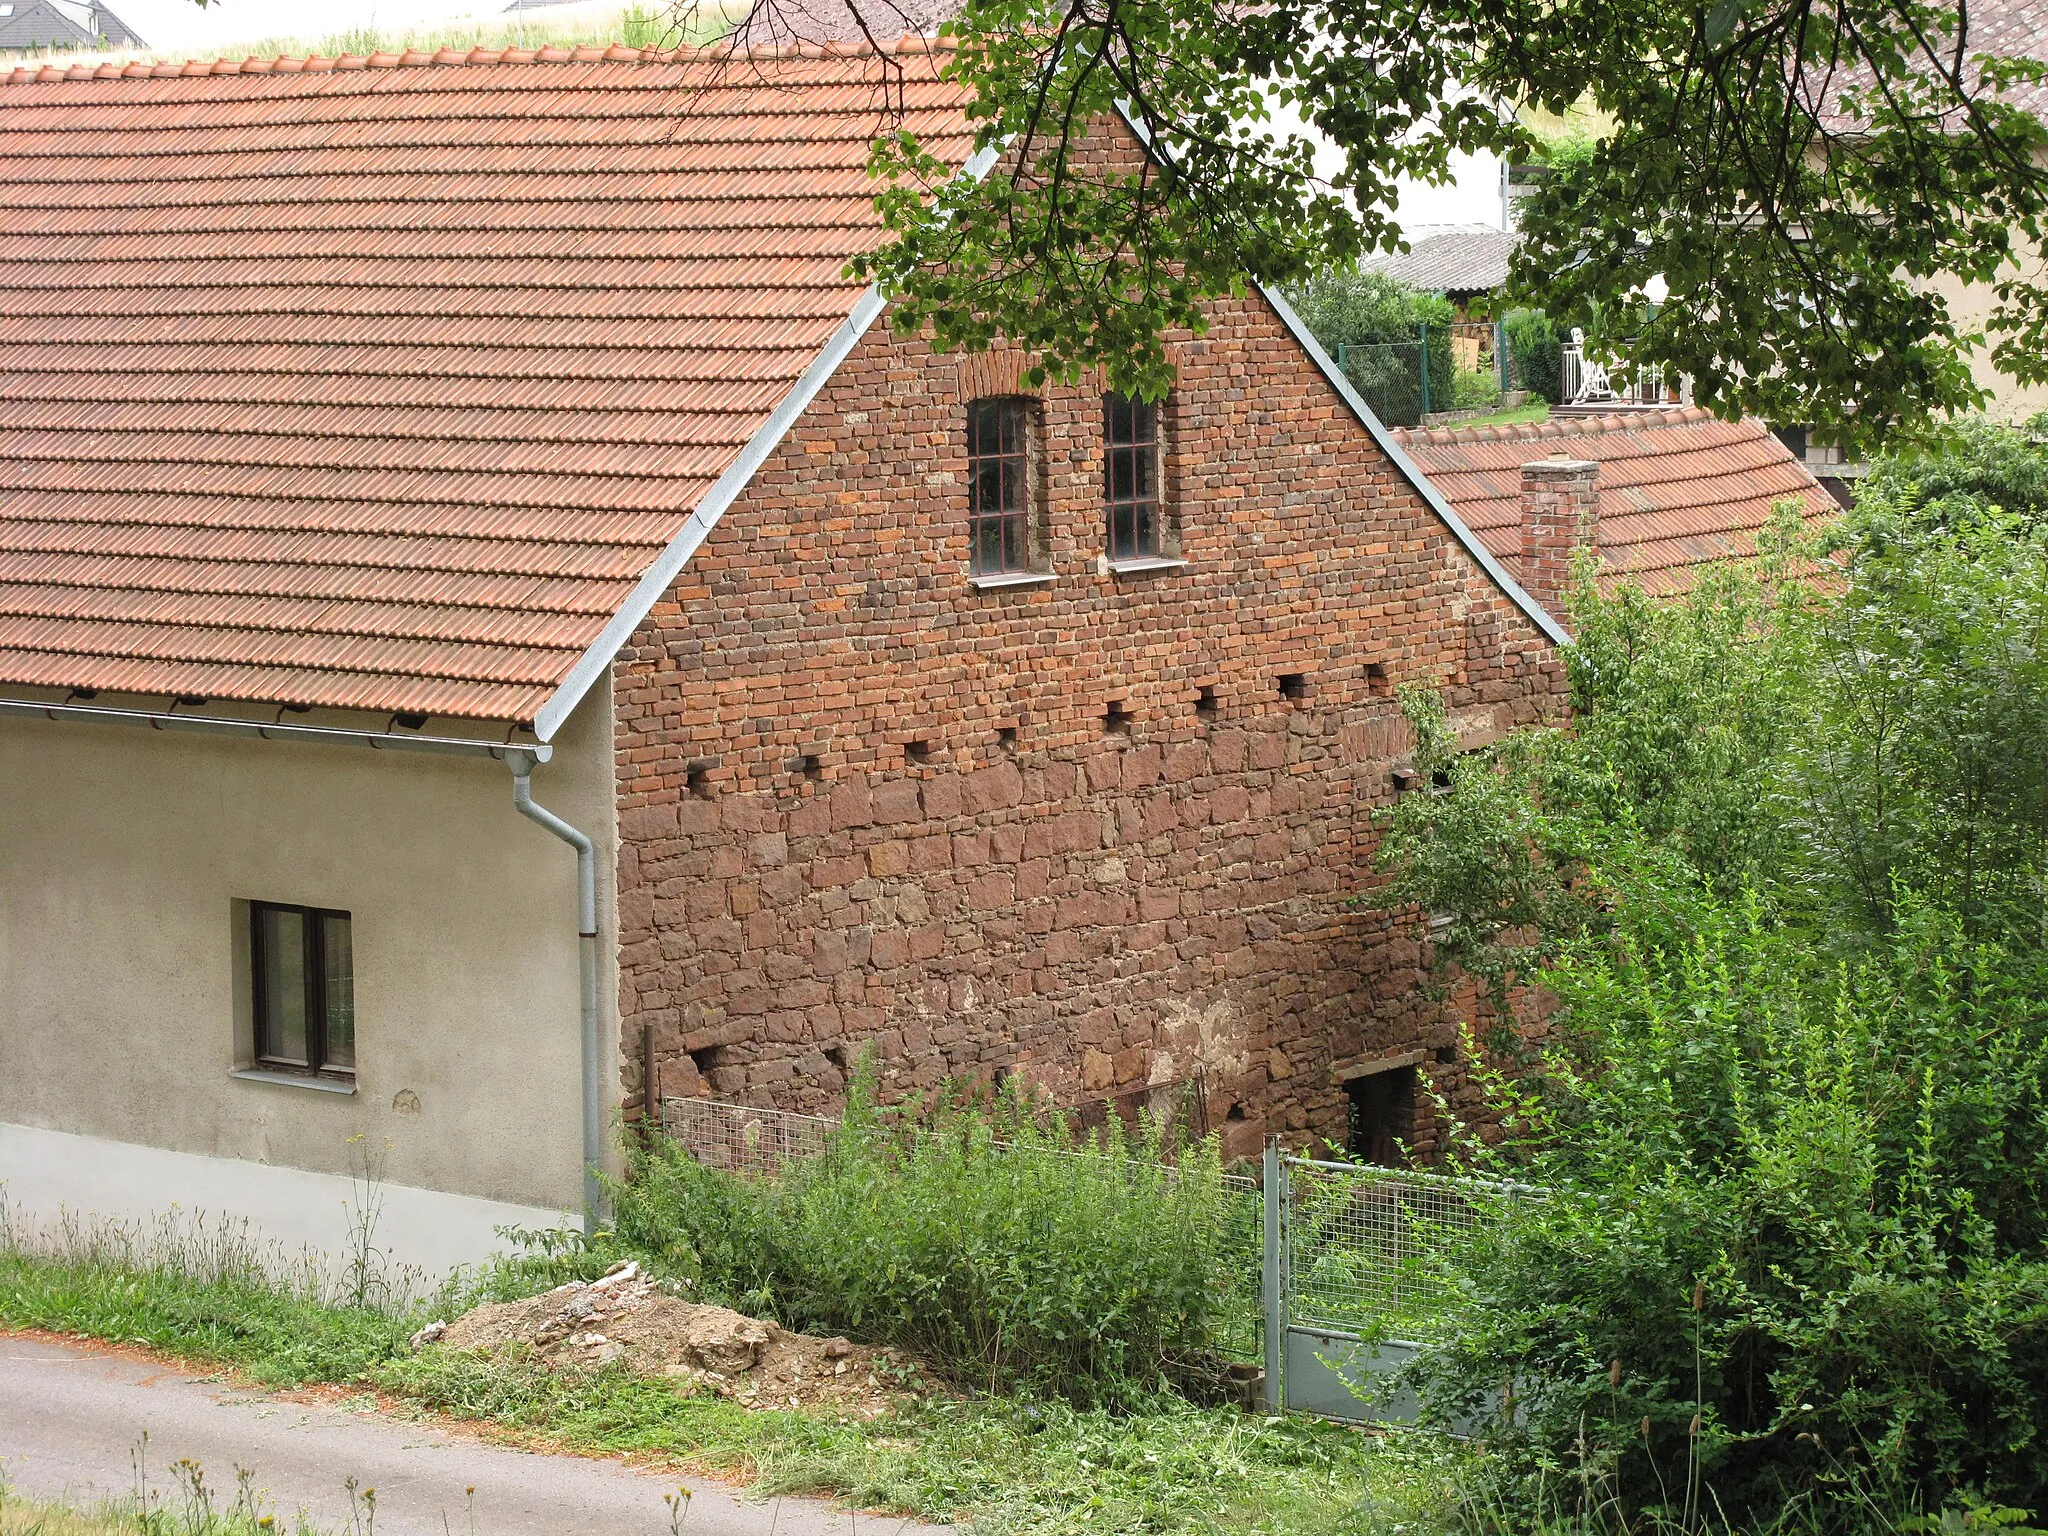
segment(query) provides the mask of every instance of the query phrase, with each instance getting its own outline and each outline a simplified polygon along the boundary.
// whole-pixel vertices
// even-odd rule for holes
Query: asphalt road
[[[134,1495],[134,1454],[146,1431],[151,1493],[176,1496],[172,1464],[183,1457],[202,1466],[209,1487],[233,1491],[236,1467],[248,1467],[287,1531],[301,1510],[323,1531],[362,1529],[344,1482],[374,1489],[377,1536],[665,1536],[672,1528],[664,1498],[678,1483],[610,1461],[526,1453],[376,1414],[240,1390],[125,1352],[24,1335],[0,1336],[0,1481],[21,1498],[88,1505]],[[935,1536],[941,1528],[854,1514],[814,1500],[744,1501],[693,1477],[685,1536]]]

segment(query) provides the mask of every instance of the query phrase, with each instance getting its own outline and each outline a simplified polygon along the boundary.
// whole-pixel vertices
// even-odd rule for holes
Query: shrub
[[[1422,385],[1422,326],[1428,324],[1429,410],[1451,409],[1456,396],[1457,378],[1449,325],[1455,314],[1447,300],[1410,288],[1386,275],[1340,268],[1315,277],[1289,291],[1288,298],[1321,345],[1343,363],[1347,375],[1378,417],[1390,425],[1418,425],[1424,409]]]
[[[1488,1432],[1502,1473],[1494,1495],[1532,1522],[1562,1489],[1612,1501],[1625,1523],[1683,1497],[1750,1531],[1791,1518],[1817,1532],[1859,1529],[1880,1511],[2048,1506],[2048,931],[2040,918],[2048,855],[2048,541],[2021,518],[1983,511],[1926,522],[1890,495],[1873,497],[1843,529],[1850,560],[1808,587],[1811,550],[1787,545],[1760,572],[1718,572],[1678,603],[1580,585],[1573,604],[1573,728],[1517,734],[1486,756],[1456,760],[1435,699],[1409,697],[1422,767],[1445,774],[1444,794],[1406,797],[1391,815],[1392,895],[1452,915],[1439,944],[1497,982],[1537,979],[1554,1000],[1545,1050],[1490,1083],[1493,1145],[1467,1148],[1551,1190],[1474,1250],[1464,1332],[1422,1368],[1439,1407],[1495,1415],[1509,1386],[1514,1409]]]
[[[1492,406],[1499,401],[1501,393],[1498,372],[1491,368],[1483,366],[1472,370],[1458,369],[1455,374],[1449,407],[1462,409]]]
[[[1560,339],[1546,316],[1539,311],[1519,310],[1507,314],[1503,320],[1510,362],[1510,379],[1514,385],[1553,405],[1562,403],[1562,347]]]
[[[692,1279],[705,1296],[804,1330],[846,1333],[907,1347],[965,1382],[1050,1389],[1086,1398],[1152,1382],[1214,1348],[1228,1319],[1232,1269],[1244,1262],[1227,1238],[1230,1212],[1214,1141],[1201,1142],[1168,1163],[1156,1128],[1128,1137],[1116,1126],[1082,1139],[1058,1121],[1042,1124],[1008,1096],[991,1110],[957,1106],[886,1120],[857,1081],[846,1116],[821,1155],[789,1164],[776,1178],[742,1178],[711,1170],[666,1143],[634,1154],[630,1177],[614,1196],[618,1241],[662,1269]]]
[[[2048,514],[2048,416],[2041,416],[2019,430],[1980,418],[1955,423],[1929,444],[1912,442],[1878,456],[1862,489],[1862,497],[1890,507],[1911,503],[1920,521],[1941,522],[1995,508],[2035,521]]]
[[[1914,905],[1888,945],[1846,965],[1814,964],[1810,946],[1758,897],[1728,902],[1650,865],[1615,877],[1617,929],[1548,972],[1573,1043],[1549,1054],[1544,1076],[1505,1097],[1533,1178],[1551,1191],[1481,1242],[1469,1283],[1469,1327],[1424,1367],[1440,1409],[1495,1413],[1503,1381],[1516,1384],[1517,1413],[1491,1433],[1503,1473],[1526,1490],[1537,1467],[1562,1468],[1639,1509],[1660,1505],[1697,1475],[1736,1529],[1755,1528],[1806,1502],[1816,1529],[1856,1529],[1862,1496],[1899,1508],[1935,1509],[1965,1498],[2040,1509],[2048,1496],[2048,1145],[2039,1130],[2048,1114],[2048,964],[1967,940],[1951,915]]]

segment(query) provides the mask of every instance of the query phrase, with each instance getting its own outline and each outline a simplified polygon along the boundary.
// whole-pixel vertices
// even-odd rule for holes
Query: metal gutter
[[[0,718],[29,718],[142,727],[156,730],[257,738],[265,740],[366,747],[375,750],[486,757],[505,762],[519,756],[539,763],[550,760],[553,748],[544,743],[496,742],[478,739],[264,721],[226,717],[126,709],[73,703],[53,703],[0,698]]]
[[[588,836],[532,799],[530,776],[537,760],[532,753],[518,752],[511,760],[515,809],[575,849],[577,859],[579,935],[578,940],[584,1219],[585,1236],[594,1236],[599,1227],[602,1190],[599,1175],[603,1155],[601,1090],[602,1060],[598,998],[597,915],[594,843]]]

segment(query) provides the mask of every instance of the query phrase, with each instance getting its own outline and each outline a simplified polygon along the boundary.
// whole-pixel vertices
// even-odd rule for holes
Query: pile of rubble
[[[525,1346],[550,1363],[596,1367],[616,1362],[639,1373],[681,1379],[752,1408],[828,1409],[870,1419],[886,1413],[903,1397],[931,1395],[937,1387],[910,1359],[898,1352],[798,1334],[729,1309],[684,1301],[673,1284],[655,1281],[630,1262],[616,1265],[596,1282],[573,1282],[526,1300],[484,1304],[451,1322],[430,1324],[413,1337],[413,1345],[485,1351],[513,1344]]]

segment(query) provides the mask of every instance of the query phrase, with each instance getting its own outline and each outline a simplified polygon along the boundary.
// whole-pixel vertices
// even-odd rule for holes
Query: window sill
[[[1186,559],[1174,557],[1142,557],[1106,562],[1110,574],[1117,577],[1165,573],[1185,569],[1189,563]]]
[[[978,590],[998,590],[1045,585],[1057,580],[1053,572],[1006,572],[981,575],[971,575],[968,579],[971,586]]]
[[[354,1083],[333,1078],[256,1068],[235,1068],[229,1073],[233,1079],[353,1096],[357,1091]]]

